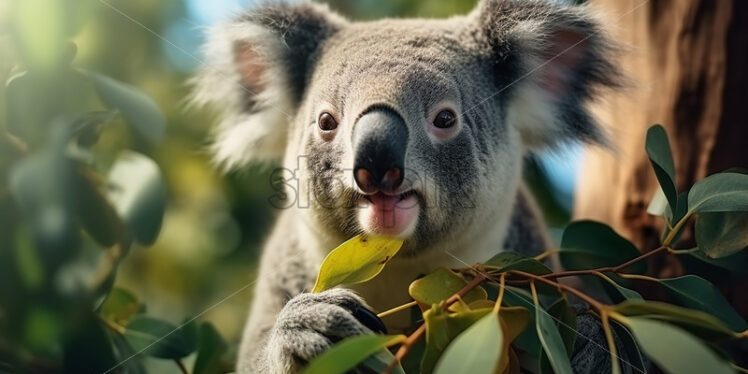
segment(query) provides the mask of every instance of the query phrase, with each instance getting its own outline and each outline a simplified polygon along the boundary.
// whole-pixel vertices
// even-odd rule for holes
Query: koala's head
[[[611,47],[586,9],[542,1],[483,0],[470,15],[441,20],[390,19],[372,22],[349,22],[320,5],[305,3],[297,5],[265,5],[213,30],[206,46],[208,63],[197,81],[196,101],[218,104],[223,114],[213,147],[216,161],[232,170],[253,161],[279,160],[292,172],[296,184],[286,183],[295,205],[308,200],[307,218],[329,234],[344,237],[363,232],[402,237],[411,249],[426,248],[433,243],[453,238],[456,232],[508,215],[516,195],[523,156],[528,151],[552,147],[564,141],[606,142],[604,136],[584,106],[599,88],[615,86],[617,74],[608,57]]]

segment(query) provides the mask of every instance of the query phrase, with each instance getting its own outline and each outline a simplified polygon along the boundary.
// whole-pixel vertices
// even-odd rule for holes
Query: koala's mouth
[[[400,194],[391,195],[380,192],[368,195],[362,195],[361,204],[359,204],[358,219],[360,224],[364,231],[375,234],[388,236],[399,237],[404,239],[410,236],[415,230],[418,219],[420,207],[417,191],[411,190]]]

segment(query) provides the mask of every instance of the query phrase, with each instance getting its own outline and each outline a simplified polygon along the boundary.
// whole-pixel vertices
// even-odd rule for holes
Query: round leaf
[[[689,334],[680,329],[662,322],[639,317],[630,317],[627,322],[629,328],[643,350],[657,365],[667,373],[676,374],[701,374],[705,373],[716,374],[735,374],[729,364],[723,361],[707,346]]]
[[[595,221],[577,221],[570,224],[564,231],[561,246],[560,258],[564,268],[568,270],[585,270],[603,267],[619,265],[640,255],[636,247],[629,241],[617,234],[613,229],[606,225]],[[642,263],[637,263],[626,270],[641,273],[646,270],[646,265]]]
[[[440,268],[424,277],[414,281],[410,284],[408,292],[413,299],[425,305],[429,305],[436,304],[447,299],[464,287],[467,283],[463,278],[446,268]],[[467,293],[462,299],[466,303],[470,303],[474,301],[487,299],[487,293],[483,288],[477,287]]]
[[[164,116],[154,101],[149,97],[134,87],[97,73],[88,72],[94,82],[94,86],[102,101],[109,107],[118,110],[132,127],[147,140],[154,142],[162,138],[165,132],[166,121]]]
[[[748,211],[748,175],[739,173],[717,173],[697,182],[690,190],[688,196],[688,210],[694,213],[713,212],[744,211]]]
[[[358,235],[342,244],[327,255],[321,266],[314,288],[312,292],[317,293],[334,287],[341,284],[354,284],[368,281],[380,273],[386,264],[399,250],[404,242],[400,239],[381,237],[373,237],[362,235]]]
[[[127,151],[121,154],[110,171],[108,178],[111,185],[109,196],[118,213],[127,224],[135,239],[143,245],[154,244],[160,230],[166,206],[166,187],[159,168],[151,159],[136,152]]]
[[[358,364],[381,349],[400,343],[407,338],[403,335],[397,335],[393,336],[383,335],[361,335],[346,339],[326,351],[319,357],[315,360],[304,370],[303,374],[342,374],[354,368]]]
[[[126,325],[133,316],[135,316],[140,308],[141,304],[136,296],[127,290],[117,287],[112,289],[99,309],[100,316],[105,319],[116,323],[120,325]]]
[[[711,258],[719,258],[731,255],[748,247],[748,213],[742,212],[726,212],[722,213],[703,213],[699,215],[696,221],[695,232],[696,240],[700,250],[707,254]]]

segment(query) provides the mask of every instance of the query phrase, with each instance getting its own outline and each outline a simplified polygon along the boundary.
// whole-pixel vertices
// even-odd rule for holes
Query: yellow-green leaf
[[[463,278],[446,268],[440,268],[426,276],[411,283],[408,290],[411,297],[415,300],[423,304],[428,305],[435,304],[447,299],[454,294],[463,288],[467,283]],[[485,290],[479,287],[475,287],[462,298],[465,303],[469,304],[474,301],[487,299],[487,294]]]
[[[447,348],[437,364],[435,373],[442,374],[456,374],[460,373],[481,374],[493,374],[498,367],[504,339],[498,317],[493,313],[489,313],[472,325],[459,335]]]
[[[385,265],[399,250],[404,242],[400,239],[359,235],[342,244],[327,255],[320,268],[316,283],[312,292],[316,293],[321,292],[341,284],[353,284],[365,282],[371,279],[381,272]]]

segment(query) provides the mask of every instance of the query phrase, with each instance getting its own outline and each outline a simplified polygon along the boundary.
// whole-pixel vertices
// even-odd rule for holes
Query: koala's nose
[[[359,188],[366,193],[373,193],[380,191],[393,194],[402,183],[404,176],[404,163],[408,137],[407,127],[400,115],[387,108],[376,108],[368,111],[358,119],[354,127],[352,140],[354,157],[354,178]]]

